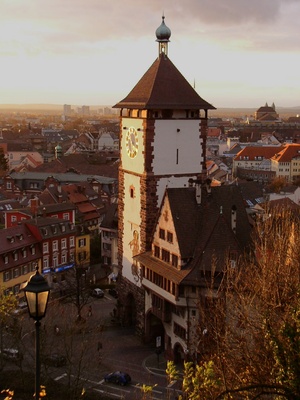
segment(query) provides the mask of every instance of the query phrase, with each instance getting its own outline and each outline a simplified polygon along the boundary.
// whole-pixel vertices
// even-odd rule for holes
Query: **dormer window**
[[[15,239],[13,236],[7,236],[7,240],[11,243],[14,243]]]

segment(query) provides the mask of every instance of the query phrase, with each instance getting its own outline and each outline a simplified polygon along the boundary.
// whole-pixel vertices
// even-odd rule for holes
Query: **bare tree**
[[[253,233],[253,245],[251,254],[246,254],[234,268],[230,262],[224,269],[222,282],[217,286],[215,281],[208,284],[208,290],[214,290],[214,297],[199,301],[200,321],[205,321],[206,325],[205,333],[201,324],[197,335],[200,358],[198,365],[202,366],[211,361],[210,367],[214,372],[214,378],[218,384],[210,387],[209,398],[222,399],[236,398],[241,399],[275,398],[282,399],[300,399],[300,299],[299,295],[300,283],[300,248],[298,243],[300,235],[299,216],[287,210],[269,210],[257,223]],[[197,391],[203,395],[203,388],[193,386],[193,391],[186,386],[186,394],[195,400]],[[193,383],[202,381],[194,374]]]

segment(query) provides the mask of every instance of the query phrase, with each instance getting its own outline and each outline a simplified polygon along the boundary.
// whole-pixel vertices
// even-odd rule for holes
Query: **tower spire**
[[[161,56],[161,54],[168,55],[168,42],[170,41],[169,39],[171,35],[171,30],[166,26],[164,21],[165,17],[163,13],[162,18],[162,22],[160,26],[156,29],[156,36],[157,40],[156,40],[159,44],[159,56]]]

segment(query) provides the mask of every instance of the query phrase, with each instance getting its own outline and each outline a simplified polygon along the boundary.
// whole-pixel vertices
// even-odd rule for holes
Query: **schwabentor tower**
[[[171,33],[162,16],[162,22],[156,31],[156,40],[158,44],[158,57],[128,95],[113,107],[120,108],[120,157],[119,180],[119,237],[118,244],[120,315],[127,324],[136,323],[137,330],[143,335],[144,317],[144,293],[139,266],[134,260],[134,256],[149,249],[158,210],[166,188],[188,187],[189,180],[198,180],[206,176],[205,165],[205,154],[208,110],[216,109],[200,96],[169,59],[169,45]]]

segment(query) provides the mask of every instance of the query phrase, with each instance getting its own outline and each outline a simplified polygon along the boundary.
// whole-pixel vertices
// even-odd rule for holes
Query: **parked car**
[[[42,363],[49,366],[58,367],[65,366],[67,362],[67,361],[66,357],[57,353],[53,353],[45,356],[41,358]]]
[[[94,288],[96,289],[93,289],[91,294],[93,298],[94,297],[99,298],[103,298],[104,296],[104,292],[103,290],[99,288]]]
[[[21,361],[23,359],[23,355],[22,354],[18,349],[12,348],[5,348],[1,351],[0,349],[0,354],[4,359],[17,362]]]
[[[111,287],[108,291],[108,292],[112,297],[117,298],[118,298],[118,293],[116,289],[112,288]]]
[[[131,382],[131,378],[128,373],[125,373],[120,371],[116,371],[105,375],[104,378],[105,382],[114,383],[118,384],[122,386],[129,384]]]

